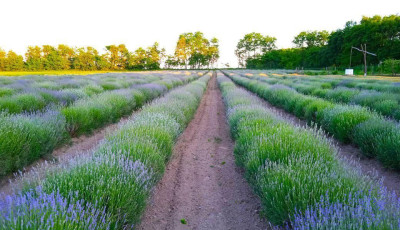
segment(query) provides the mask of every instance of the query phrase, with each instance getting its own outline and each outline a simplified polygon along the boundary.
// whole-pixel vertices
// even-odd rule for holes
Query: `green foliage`
[[[318,46],[320,47],[326,45],[328,41],[330,34],[328,31],[324,30],[320,31],[303,31],[298,34],[294,39],[293,42],[296,46],[300,48],[305,47],[309,47],[307,48]]]
[[[253,59],[262,54],[272,50],[276,48],[276,47],[275,43],[277,39],[275,37],[271,37],[267,35],[265,36],[259,33],[252,32],[254,33],[245,34],[244,36],[238,43],[235,51],[235,55],[238,57],[239,61],[239,67],[243,67],[246,60],[251,57]]]
[[[219,47],[217,38],[213,38],[209,40],[205,38],[203,32],[198,31],[194,33],[184,33],[180,35],[175,49],[175,53],[173,57],[169,56],[167,63],[168,67],[175,66],[183,66],[187,69],[189,65],[193,68],[198,68],[206,66],[210,67],[215,64],[219,57]]]
[[[24,66],[23,56],[17,54],[11,50],[7,53],[0,48],[0,71],[14,71],[23,70]]]
[[[240,63],[246,64],[246,68],[257,69],[275,69],[284,68],[288,69],[303,68],[324,68],[330,66],[335,67],[347,68],[349,64],[350,53],[352,45],[358,47],[362,44],[367,44],[368,50],[378,55],[376,56],[368,56],[368,64],[378,65],[382,60],[384,62],[382,67],[383,71],[394,75],[399,73],[399,62],[391,59],[400,60],[400,53],[396,51],[400,50],[399,31],[400,33],[400,15],[391,15],[382,17],[377,15],[372,17],[363,17],[359,23],[350,22],[346,24],[345,28],[336,30],[330,34],[326,31],[305,31],[296,36],[293,41],[298,48],[273,50],[267,52],[263,52],[256,57],[243,55],[238,57]],[[352,66],[358,66],[363,65],[362,53],[357,52],[352,54]]]
[[[383,62],[383,68],[385,72],[390,73],[394,76],[395,76],[400,73],[400,60],[388,59]]]
[[[25,55],[25,63],[22,56],[21,56],[12,51],[6,52],[0,49],[0,71],[20,71],[24,70],[31,71],[54,70],[67,70],[72,69],[85,71],[106,70],[148,69],[159,69],[162,60],[165,55],[165,50],[158,47],[157,41],[153,46],[149,47],[145,50],[139,47],[135,52],[131,53],[124,44],[106,46],[107,53],[100,55],[96,49],[90,46],[86,47],[73,48],[66,45],[60,44],[57,48],[49,45],[37,46],[29,46]]]

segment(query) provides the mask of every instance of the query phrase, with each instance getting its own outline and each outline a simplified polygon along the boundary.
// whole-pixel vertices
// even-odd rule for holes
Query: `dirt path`
[[[229,127],[226,121],[225,110],[222,100],[221,94],[214,75],[210,81],[206,92],[194,118],[176,144],[173,157],[168,165],[164,176],[156,188],[138,229],[263,229],[267,229],[267,224],[257,215],[260,208],[259,199],[254,195],[239,169],[235,166],[233,152],[234,144],[230,136]],[[188,223],[183,224],[181,220]]]
[[[99,129],[95,131],[89,136],[83,135],[79,137],[72,138],[70,143],[55,150],[54,150],[52,154],[38,160],[28,166],[24,168],[23,172],[27,173],[33,170],[43,170],[43,172],[48,165],[45,160],[51,161],[55,160],[56,164],[61,164],[66,161],[79,154],[90,154],[90,150],[94,148],[104,139],[107,134],[112,132],[116,130],[119,126],[126,122],[128,118],[126,117],[120,119],[118,123],[111,124]],[[4,178],[0,181],[0,196],[8,195],[12,194],[14,185],[10,184],[9,180],[14,182],[12,183],[18,183],[19,178],[14,175],[11,175]]]
[[[362,154],[361,150],[353,145],[341,143],[331,136],[326,134],[326,137],[336,144],[338,148],[339,156],[344,157],[353,161],[357,167],[359,167],[364,174],[383,179],[383,185],[387,187],[391,191],[393,191],[400,195],[400,173],[395,171],[384,168],[381,162],[375,159],[366,157]],[[307,122],[298,118],[294,115],[272,105],[268,102],[262,99],[260,99],[265,107],[270,110],[279,117],[292,124],[303,127],[307,127]],[[251,94],[257,96],[253,92],[247,91]],[[242,89],[246,90],[245,88]]]

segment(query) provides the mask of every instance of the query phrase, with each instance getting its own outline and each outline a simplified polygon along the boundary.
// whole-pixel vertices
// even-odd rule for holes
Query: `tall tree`
[[[314,47],[320,47],[325,45],[329,42],[328,41],[330,34],[328,31],[324,30],[320,31],[304,31],[300,33],[294,38],[293,42],[298,48],[309,47],[309,48]]]
[[[156,41],[154,44],[154,45],[147,48],[147,53],[146,51],[147,58],[146,65],[146,69],[160,69],[160,67],[161,61],[165,52],[165,50],[161,49],[160,51],[159,45]]]
[[[208,49],[209,63],[211,68],[213,68],[215,63],[216,63],[219,58],[219,40],[215,37],[210,40],[211,45]]]
[[[129,56],[130,54],[128,50],[124,44],[121,44],[117,46],[116,45],[112,45],[106,46],[107,52],[108,50],[108,55],[111,66],[111,69],[118,70],[125,69],[128,65]]]
[[[179,64],[185,66],[185,69],[187,69],[188,65],[188,61],[190,57],[191,53],[190,41],[193,34],[191,33],[185,33],[180,35],[177,43],[175,51],[175,55],[177,59]]]
[[[26,59],[25,65],[27,70],[42,70],[43,68],[43,64],[42,49],[38,46],[29,46],[26,53],[25,54],[25,61]]]
[[[77,53],[73,61],[73,67],[74,69],[85,70],[98,70],[99,66],[97,62],[99,60],[99,56],[98,52],[95,48],[91,47],[85,47],[87,48],[82,47],[77,50]]]
[[[263,54],[276,48],[275,41],[276,43],[276,39],[275,37],[271,37],[267,35],[261,35],[263,34],[253,32],[253,33],[246,34],[238,43],[236,47],[235,53],[239,60],[239,65],[243,65],[244,61],[250,58],[255,58]]]
[[[23,58],[22,56],[15,53],[14,51],[10,50],[7,54],[7,56],[5,60],[5,70],[8,71],[18,71],[23,70],[24,64]]]
[[[72,66],[73,59],[75,56],[75,51],[73,48],[63,44],[59,44],[57,49],[62,61],[61,66],[62,66],[61,69],[66,70],[70,69]]]
[[[202,32],[198,31],[194,33],[185,33],[180,35],[177,44],[175,51],[175,59],[178,61],[179,65],[183,66],[187,69],[189,65],[193,68],[200,68],[204,66],[208,66],[212,63],[214,63],[218,60],[219,56],[219,52],[218,39],[214,38],[210,40],[207,39]]]
[[[55,47],[48,45],[43,45],[42,51],[43,53],[43,66],[45,70],[61,70],[63,66],[63,60],[58,51]]]
[[[4,71],[5,70],[6,62],[6,52],[2,49],[0,47],[0,71]]]

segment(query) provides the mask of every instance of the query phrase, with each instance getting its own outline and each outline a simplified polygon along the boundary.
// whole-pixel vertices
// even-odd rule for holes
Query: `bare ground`
[[[45,170],[45,168],[49,166],[48,162],[60,164],[78,155],[87,154],[93,149],[104,139],[106,135],[114,131],[121,125],[127,121],[127,117],[119,119],[121,120],[117,123],[111,124],[99,129],[95,130],[92,134],[87,136],[83,135],[79,137],[72,138],[70,143],[59,148],[53,151],[53,153],[43,157],[44,158],[39,159],[22,170],[24,174],[31,172],[33,170]],[[0,192],[1,196],[10,195],[14,192],[15,188],[15,184],[18,184],[19,179],[20,179],[18,175],[10,175],[0,180]]]
[[[396,171],[385,168],[377,159],[372,158],[368,158],[362,154],[361,150],[355,146],[350,144],[344,144],[340,142],[331,136],[327,134],[324,135],[335,144],[338,148],[338,153],[340,157],[345,159],[351,165],[359,168],[363,174],[368,175],[374,178],[378,177],[383,180],[383,185],[387,187],[388,190],[396,192],[397,195],[400,195],[400,173]],[[294,115],[285,111],[284,109],[278,108],[272,105],[268,102],[266,100],[260,99],[264,106],[270,110],[279,117],[290,123],[294,125],[303,127],[307,127],[307,122],[298,118]],[[256,95],[249,91],[247,91],[251,94]],[[246,90],[245,88],[242,89]]]
[[[244,178],[240,169],[235,166],[233,153],[234,143],[231,138],[220,91],[214,75],[210,81],[205,94],[194,118],[179,139],[175,147],[173,156],[162,179],[155,189],[152,197],[138,229],[263,229],[267,229],[267,223],[259,217],[260,203],[259,198],[255,196]]]

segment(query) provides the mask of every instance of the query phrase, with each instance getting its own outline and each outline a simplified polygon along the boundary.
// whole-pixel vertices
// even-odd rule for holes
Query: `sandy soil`
[[[338,153],[340,157],[344,158],[346,162],[351,162],[351,166],[359,167],[363,173],[370,176],[375,178],[377,177],[383,180],[383,185],[387,187],[391,191],[393,191],[400,195],[400,173],[386,168],[377,160],[372,158],[368,158],[362,154],[361,150],[355,146],[350,144],[344,144],[340,142],[331,136],[327,134],[325,134],[327,138],[331,140],[338,148]],[[272,105],[268,102],[261,99],[264,106],[283,119],[292,124],[303,127],[306,127],[307,125],[306,121],[298,118],[294,115],[289,113],[282,109],[276,107]],[[249,91],[248,92],[254,95],[256,95]],[[346,160],[349,159],[350,161]]]
[[[98,129],[88,136],[83,135],[79,137],[72,138],[70,143],[59,148],[53,151],[53,153],[42,158],[36,161],[22,170],[23,173],[28,173],[33,170],[44,170],[49,165],[46,163],[51,162],[61,164],[75,156],[85,154],[90,154],[92,149],[96,147],[105,137],[108,134],[116,130],[118,127],[126,122],[128,118],[125,117],[120,119],[118,123],[111,124],[99,129]],[[14,175],[10,175],[0,180],[0,192],[1,196],[13,194],[13,184],[17,184],[19,180],[18,176]]]
[[[220,91],[217,84],[215,75],[210,81],[206,92],[194,118],[176,144],[173,156],[162,179],[155,189],[152,197],[138,229],[263,229],[267,229],[267,223],[259,217],[260,203],[259,198],[255,196],[251,189],[245,180],[240,169],[235,166],[233,153],[234,143],[231,138]]]

